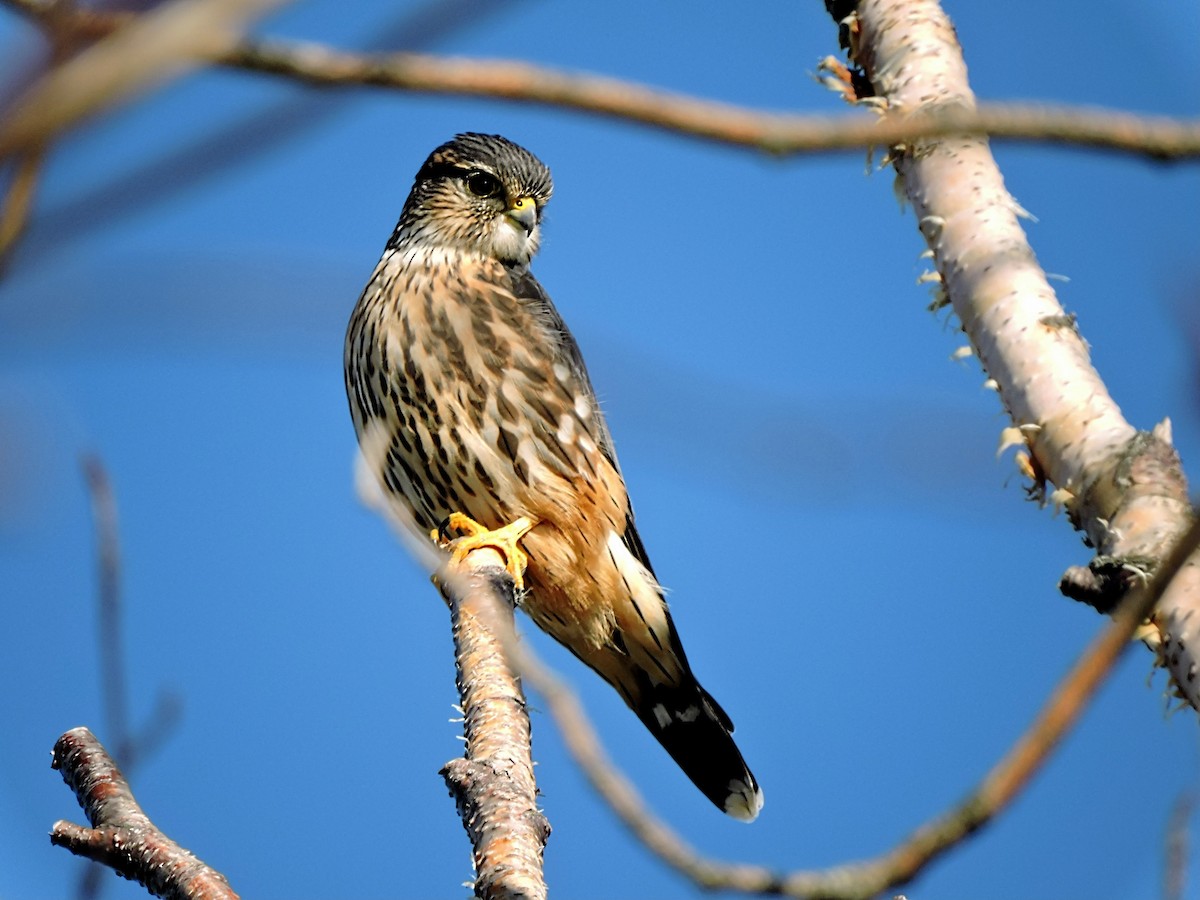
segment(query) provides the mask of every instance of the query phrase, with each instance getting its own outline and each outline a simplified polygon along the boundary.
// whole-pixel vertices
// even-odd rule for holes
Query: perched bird
[[[608,681],[699,789],[726,814],[750,822],[764,804],[762,792],[731,737],[732,721],[694,677],[638,532],[610,436],[575,340],[528,266],[539,245],[541,216],[553,189],[550,170],[530,152],[498,135],[465,133],[435,149],[420,169],[391,238],[351,316],[345,346],[345,380],[359,442],[388,502],[421,530],[461,530],[484,546],[507,542],[509,562],[526,562],[522,608],[542,628]]]

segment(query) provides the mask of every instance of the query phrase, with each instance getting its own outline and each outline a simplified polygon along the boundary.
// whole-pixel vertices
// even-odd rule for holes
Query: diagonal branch
[[[515,667],[539,695],[563,735],[567,748],[592,785],[636,837],[659,858],[703,888],[788,896],[817,900],[865,900],[911,881],[929,864],[998,816],[1029,782],[1080,715],[1143,622],[1200,545],[1200,522],[1195,522],[1163,562],[1152,584],[1124,600],[1108,628],[1096,638],[1066,675],[1025,733],[961,803],[915,830],[903,843],[878,857],[825,870],[782,872],[755,865],[730,863],[706,858],[650,811],[631,784],[611,763],[582,707],[572,691],[524,645],[513,641],[505,647]]]
[[[21,237],[29,218],[45,158],[45,148],[33,145],[19,152],[14,161],[14,170],[9,184],[0,203],[0,274],[8,264],[12,252]]]
[[[245,40],[228,50],[208,54],[209,62],[323,86],[373,86],[419,93],[482,97],[542,105],[635,122],[672,132],[780,155],[820,152],[889,145],[906,140],[965,133],[1091,147],[1167,160],[1200,160],[1200,121],[1147,117],[1119,111],[1038,105],[996,105],[971,109],[943,109],[936,117],[888,118],[802,115],[756,110],[649,87],[610,77],[568,72],[516,61],[456,59],[413,53],[366,55],[346,52],[318,44],[265,39]],[[1,0],[37,20],[49,31],[71,30],[80,36],[100,37],[139,17],[130,14],[85,10],[65,10],[37,0]]]
[[[85,728],[79,727],[67,732],[55,743],[51,767],[60,771],[66,784],[72,789],[92,825],[90,829],[64,820],[55,823],[50,835],[52,845],[65,847],[73,853],[107,865],[126,878],[138,881],[154,895],[171,900],[238,900],[225,878],[158,830],[138,805],[122,773],[97,739]]]
[[[239,41],[241,25],[283,0],[171,0],[151,12],[126,18],[121,28],[112,27],[104,38],[51,70],[16,99],[0,124],[0,156],[41,148],[57,134],[104,109],[204,61],[229,52]],[[73,11],[50,4],[36,7],[44,24],[69,19]],[[27,10],[33,5],[26,3],[21,6]]]

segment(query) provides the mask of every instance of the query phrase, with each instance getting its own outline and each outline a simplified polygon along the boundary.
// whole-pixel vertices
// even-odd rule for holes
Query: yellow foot
[[[528,563],[528,556],[517,544],[536,523],[528,517],[523,516],[498,529],[490,530],[462,513],[455,512],[438,528],[431,531],[431,538],[444,549],[451,550],[451,564],[460,564],[471,551],[485,547],[496,549],[506,559],[506,568],[512,577],[518,590],[523,590],[523,575]],[[459,532],[461,536],[454,538],[449,534],[453,531]]]

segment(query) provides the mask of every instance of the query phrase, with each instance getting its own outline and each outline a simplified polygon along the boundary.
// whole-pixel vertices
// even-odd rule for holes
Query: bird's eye
[[[497,196],[501,191],[501,183],[496,177],[489,173],[480,171],[475,171],[466,176],[465,183],[468,190],[477,197],[488,198]]]

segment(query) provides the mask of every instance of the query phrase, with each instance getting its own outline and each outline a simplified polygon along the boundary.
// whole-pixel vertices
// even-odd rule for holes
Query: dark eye
[[[477,197],[488,198],[496,196],[501,192],[501,185],[499,180],[488,172],[476,171],[466,175],[465,183],[468,190]]]

